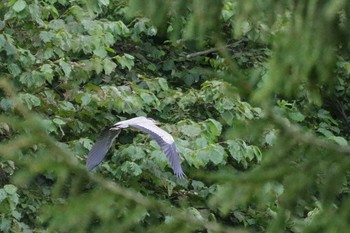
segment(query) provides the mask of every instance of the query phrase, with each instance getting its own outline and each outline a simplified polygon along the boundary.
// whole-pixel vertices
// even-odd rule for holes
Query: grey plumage
[[[105,129],[100,135],[98,139],[94,145],[93,146],[88,155],[88,160],[87,158],[86,166],[89,171],[91,170],[99,164],[101,163],[111,146],[114,140],[119,134],[121,130],[115,130]]]
[[[112,144],[114,140],[119,134],[121,130],[130,126],[141,130],[149,134],[159,145],[168,159],[173,170],[175,175],[180,178],[184,178],[185,176],[180,163],[180,157],[175,145],[175,141],[171,135],[156,125],[154,120],[144,117],[138,117],[119,122],[115,124],[109,129],[103,131],[97,141],[94,145],[89,153],[86,165],[87,169],[91,170],[99,164],[100,164],[107,153]]]

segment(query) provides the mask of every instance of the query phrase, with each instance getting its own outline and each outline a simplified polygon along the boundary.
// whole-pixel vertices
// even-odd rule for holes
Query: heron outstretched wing
[[[99,164],[101,163],[101,162],[104,158],[112,144],[115,138],[119,135],[120,131],[121,130],[115,130],[105,129],[101,134],[98,140],[97,141],[93,146],[88,155],[86,166],[88,170],[91,170]]]
[[[180,178],[184,178],[186,176],[185,175],[181,167],[180,161],[180,157],[175,145],[175,143],[173,137],[168,133],[154,124],[150,119],[146,124],[143,121],[142,124],[134,123],[130,124],[129,126],[139,129],[147,133],[159,144],[170,163],[175,175]]]
[[[185,176],[180,163],[180,157],[175,145],[175,141],[171,135],[156,125],[154,120],[149,118],[143,117],[137,117],[127,120],[121,121],[115,124],[109,129],[103,131],[97,141],[94,145],[89,153],[86,165],[87,169],[91,170],[99,164],[104,158],[112,144],[114,139],[117,137],[121,130],[126,128],[130,126],[141,130],[147,133],[159,144],[170,163],[175,175],[180,178],[184,178]]]

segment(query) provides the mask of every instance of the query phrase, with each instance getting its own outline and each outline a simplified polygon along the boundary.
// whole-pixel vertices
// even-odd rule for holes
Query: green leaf
[[[2,20],[0,20],[0,31],[2,31],[6,25],[4,21]],[[0,41],[0,43],[0,49],[2,46]]]
[[[265,136],[265,143],[271,146],[273,145],[276,139],[276,131],[274,130],[272,130],[268,132]]]
[[[23,72],[20,76],[20,82],[25,85],[29,87],[37,87],[41,86],[45,83],[45,79],[43,74],[42,73],[35,70],[30,73],[28,72]]]
[[[13,210],[15,211],[11,211],[13,212],[11,213],[14,218],[18,220],[22,219],[21,218],[21,214],[17,211]]]
[[[159,77],[158,82],[161,88],[165,91],[169,90],[169,89],[166,79],[162,78],[160,78]]]
[[[297,122],[301,122],[304,121],[305,117],[302,113],[298,112],[290,112],[292,113],[288,113],[288,115],[290,118],[291,119]]]
[[[195,142],[195,143],[197,146],[197,148],[203,148],[208,146],[208,142],[205,137],[199,137],[201,138],[197,138]]]
[[[120,152],[121,156],[130,158],[133,161],[144,159],[146,155],[144,151],[141,146],[137,146],[131,145],[124,149]]]
[[[115,50],[109,47],[105,47],[105,50],[108,52],[115,54],[117,52]]]
[[[55,124],[60,125],[58,126],[64,125],[67,123],[65,122],[61,119],[57,118],[54,118],[53,121]]]
[[[192,207],[188,208],[188,210],[189,214],[193,216],[195,218],[201,221],[205,220],[204,219],[200,212],[195,208],[193,207]]]
[[[139,165],[133,162],[127,161],[122,164],[121,169],[124,172],[126,172],[133,175],[134,176],[139,176],[142,172],[142,171]]]
[[[151,104],[154,100],[153,96],[147,93],[141,93],[140,96],[146,104]]]
[[[100,57],[101,58],[105,58],[107,56],[107,52],[104,48],[100,47],[102,48],[98,48],[93,51],[93,52],[95,55]]]
[[[230,110],[234,109],[235,105],[235,104],[232,99],[228,98],[223,98],[221,102],[222,106],[223,109],[226,110]]]
[[[208,127],[209,127],[208,129],[211,134],[215,136],[219,136],[221,135],[222,127],[221,123],[213,119],[209,119],[207,122]]]
[[[232,112],[230,111],[224,111],[221,115],[222,118],[226,123],[227,124],[231,126],[233,122],[234,116]]]
[[[200,165],[204,165],[204,166],[208,164],[210,160],[210,154],[206,148],[204,149],[203,149],[195,153],[197,158],[201,160],[202,164],[201,163]],[[199,164],[198,163],[197,167],[199,165]]]
[[[83,145],[83,147],[89,150],[91,150],[92,147],[94,143],[93,141],[87,138],[80,138],[79,141],[79,143]]]
[[[1,190],[0,188],[0,203],[8,197],[6,196],[8,196],[6,191],[2,188]]]
[[[91,101],[91,94],[87,93],[85,93],[81,98],[81,104],[84,106],[88,105]]]
[[[11,195],[16,194],[17,190],[17,187],[11,184],[7,184],[9,185],[5,185],[3,188],[6,192],[7,193]]]
[[[13,109],[14,107],[13,101],[11,99],[7,98],[2,98],[0,101],[0,105],[1,109],[5,110],[3,111],[8,111]]]
[[[135,32],[137,32],[139,35],[141,32],[145,32],[147,30],[146,28],[145,21],[143,20],[141,20],[139,21],[134,24],[134,28]]]
[[[62,120],[58,118],[54,118],[53,120],[53,124],[54,122],[58,127],[60,130],[63,136],[64,134],[65,136],[64,130],[63,132],[62,126],[66,124],[67,123]]]
[[[175,64],[173,59],[169,59],[171,60],[166,60],[163,65],[162,68],[164,71],[169,71],[175,68]]]
[[[51,65],[47,64],[46,64],[42,65],[42,66],[40,70],[45,78],[45,80],[49,82],[50,83],[52,82],[54,74],[53,76],[53,69],[52,71]]]
[[[45,43],[48,43],[49,42],[54,38],[55,34],[50,31],[41,31],[39,35],[40,39]]]
[[[6,218],[2,218],[2,220],[0,224],[0,230],[2,230],[4,232],[9,232],[11,225],[11,220],[10,220]]]
[[[225,152],[223,147],[217,144],[217,145],[210,146],[210,161],[211,161],[216,165],[221,164],[224,160],[224,158]]]
[[[18,76],[21,72],[21,69],[20,68],[17,64],[13,63],[12,63],[8,65],[8,69],[12,76],[13,75],[14,77]]]
[[[244,158],[243,153],[242,153],[240,144],[234,140],[227,140],[226,142],[228,145],[228,149],[232,158],[236,160],[238,163],[242,161]]]
[[[34,107],[40,106],[41,102],[39,98],[34,95],[27,93],[20,93],[19,96],[21,100],[25,103],[29,110],[30,110]]]
[[[165,224],[167,225],[174,224],[175,220],[176,219],[172,216],[168,215],[166,215],[164,221]]]
[[[189,137],[193,138],[197,136],[201,133],[201,129],[199,125],[195,124],[191,124],[193,125],[184,125],[180,127],[180,131],[185,135]]]
[[[112,73],[115,69],[116,68],[116,64],[109,59],[110,58],[105,58],[103,61],[103,68],[105,72],[106,75],[108,75]]]
[[[59,61],[59,65],[60,65],[62,69],[65,74],[65,77],[69,77],[69,76],[71,72],[71,65],[67,63],[62,60]]]
[[[194,190],[198,191],[204,188],[205,186],[205,184],[203,182],[194,180],[191,182],[191,184],[194,189]]]
[[[0,134],[10,133],[10,127],[7,123],[1,122],[0,123]]]
[[[56,129],[55,125],[54,125],[52,120],[45,119],[44,118],[41,122],[45,128],[47,132],[52,133],[50,132],[55,132],[56,130]]]
[[[125,55],[121,56],[118,55],[113,58],[117,60],[116,61],[120,64],[123,69],[126,67],[127,67],[129,71],[131,70],[134,65],[134,58],[133,56],[128,54],[123,54]]]
[[[168,196],[171,196],[175,187],[176,187],[176,183],[170,180],[166,180],[165,185],[166,189],[167,187],[167,192]]]
[[[260,147],[254,146],[250,146],[253,152],[254,156],[254,158],[258,161],[256,162],[261,162],[262,160],[262,153],[260,149],[258,148]]]
[[[147,29],[147,35],[150,36],[155,36],[157,33],[157,28],[153,27],[151,27]]]
[[[155,64],[151,63],[147,65],[147,69],[149,69],[151,71],[156,71],[157,70],[157,66]]]
[[[342,146],[347,146],[348,144],[347,140],[345,138],[338,136],[332,136],[330,137],[329,138],[329,139],[334,141],[338,144]]]
[[[328,137],[333,137],[334,135],[332,132],[327,129],[323,128],[318,128],[317,131],[318,132],[324,135],[324,136],[330,138]]]
[[[76,111],[74,106],[71,102],[67,101],[61,101],[59,105],[60,109],[65,111],[72,112]]]
[[[98,57],[93,57],[95,58],[91,59],[93,69],[95,70],[97,74],[99,74],[103,71],[104,67],[104,65],[105,61],[103,61]],[[105,62],[107,63],[106,66],[107,70],[110,69],[112,70],[109,72],[111,72],[114,70],[113,67],[114,62],[113,64],[109,64],[110,61],[109,61],[106,57],[105,60],[107,59],[108,61]]]
[[[115,25],[114,29],[116,34],[119,35],[125,36],[130,34],[130,31],[125,24],[121,21],[117,21],[115,24]]]
[[[23,0],[18,0],[12,7],[13,10],[17,12],[19,12],[25,9],[26,5],[27,5],[25,1]]]
[[[108,6],[109,4],[109,0],[99,0],[99,2],[105,6]]]
[[[4,36],[5,35],[0,34],[0,49],[3,48],[6,42],[6,40]]]

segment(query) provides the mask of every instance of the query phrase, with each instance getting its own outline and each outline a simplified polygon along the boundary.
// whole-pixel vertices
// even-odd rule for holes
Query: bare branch
[[[200,56],[212,53],[217,52],[223,49],[232,48],[236,47],[242,43],[242,42],[247,41],[244,39],[240,39],[242,40],[239,40],[234,43],[220,47],[211,48],[203,51],[200,51],[192,53],[186,55],[186,58],[190,58],[198,56]]]

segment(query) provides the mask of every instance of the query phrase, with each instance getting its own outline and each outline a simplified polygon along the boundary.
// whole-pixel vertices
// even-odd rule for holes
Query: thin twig
[[[220,47],[211,48],[203,51],[200,51],[192,53],[186,55],[186,58],[190,58],[198,56],[200,56],[208,54],[215,52],[217,52],[223,49],[229,48],[233,48],[238,46],[240,44],[246,40],[244,39],[240,39],[242,40],[239,40],[234,43]]]

